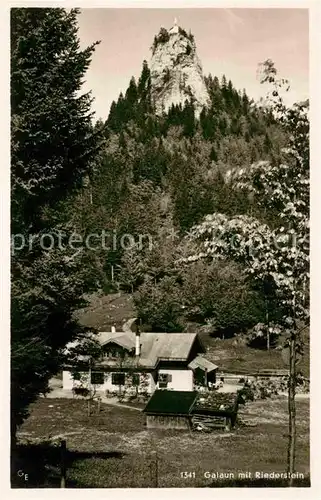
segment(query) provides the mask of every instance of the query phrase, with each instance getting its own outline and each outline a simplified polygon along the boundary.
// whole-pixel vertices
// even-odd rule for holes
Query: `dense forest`
[[[185,235],[208,214],[223,213],[229,216],[248,214],[259,217],[262,222],[278,224],[275,212],[260,206],[235,187],[231,180],[231,173],[248,167],[257,160],[268,160],[276,165],[280,160],[281,152],[287,141],[287,134],[270,108],[259,107],[250,99],[245,90],[238,92],[229,79],[207,76],[206,81],[212,105],[202,111],[198,121],[195,117],[193,102],[186,101],[184,106],[174,106],[161,116],[156,116],[151,103],[150,90],[150,71],[145,60],[137,83],[133,77],[124,95],[120,94],[117,102],[113,102],[106,123],[98,122],[95,126],[104,132],[104,146],[91,179],[70,206],[72,216],[77,222],[79,231],[84,235],[105,229],[114,236],[114,243],[109,250],[87,251],[88,262],[97,287],[107,292],[121,289],[134,294],[138,314],[148,327],[158,331],[184,331],[192,321],[206,326],[211,334],[228,335],[242,332],[263,321],[267,314],[265,291],[250,281],[242,271],[242,266],[228,260],[219,263],[204,262],[181,267],[176,263],[184,253]],[[272,299],[269,303],[271,319],[276,319],[280,312]],[[124,233],[132,236],[131,244],[121,245],[119,239]]]

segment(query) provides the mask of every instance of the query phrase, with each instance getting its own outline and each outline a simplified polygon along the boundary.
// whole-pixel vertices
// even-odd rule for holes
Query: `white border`
[[[321,205],[318,200],[318,188],[321,184],[320,118],[321,114],[321,39],[319,34],[321,22],[321,1],[297,0],[267,1],[251,0],[246,2],[221,0],[211,1],[171,0],[154,1],[142,0],[95,1],[91,2],[82,0],[75,2],[66,1],[51,2],[46,1],[8,2],[1,6],[0,30],[1,44],[1,136],[1,154],[4,161],[0,168],[0,174],[1,255],[4,263],[1,267],[1,334],[0,365],[1,369],[0,386],[2,407],[0,432],[1,442],[1,486],[2,498],[25,498],[30,499],[57,498],[67,498],[88,499],[88,497],[118,499],[167,498],[174,496],[178,498],[195,498],[199,493],[204,498],[233,498],[256,499],[307,498],[316,499],[321,497],[321,443],[319,422],[320,418],[320,389],[317,370],[321,348],[321,332],[318,328],[320,307],[317,287],[321,281],[321,275],[319,261],[321,253],[320,232]],[[311,469],[312,487],[299,489],[253,488],[204,488],[198,493],[197,489],[131,489],[27,490],[10,490],[9,478],[9,388],[10,380],[9,351],[10,326],[9,310],[10,304],[9,295],[10,279],[9,275],[10,261],[9,243],[10,239],[10,193],[9,189],[10,137],[9,65],[10,61],[9,38],[9,8],[16,6],[36,6],[40,7],[51,6],[92,8],[96,7],[129,8],[258,8],[310,8],[310,87],[311,109],[311,234],[311,287],[312,293],[311,316],[311,422]]]

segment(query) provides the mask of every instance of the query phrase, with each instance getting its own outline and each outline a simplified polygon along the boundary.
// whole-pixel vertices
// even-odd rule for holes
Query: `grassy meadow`
[[[287,398],[259,400],[240,408],[238,428],[229,433],[219,431],[208,434],[194,432],[147,430],[143,413],[138,410],[102,404],[100,413],[88,416],[86,402],[82,400],[40,398],[31,408],[31,414],[20,429],[17,466],[28,473],[28,481],[13,476],[13,487],[59,487],[59,469],[60,459],[59,438],[67,440],[67,488],[174,487],[204,487],[249,485],[258,486],[276,486],[280,484],[272,480],[262,480],[253,482],[235,480],[240,472],[252,473],[253,478],[256,471],[269,472],[285,472],[287,451]],[[303,473],[305,478],[301,485],[309,485],[309,398],[298,398],[297,405],[298,437],[297,448],[297,471]],[[227,477],[220,480],[206,477],[206,472],[224,473]]]

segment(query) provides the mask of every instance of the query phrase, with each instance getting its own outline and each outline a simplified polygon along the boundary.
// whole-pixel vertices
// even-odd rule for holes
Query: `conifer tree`
[[[91,121],[90,107],[92,102],[89,92],[77,97],[77,93],[81,88],[83,76],[89,65],[96,43],[81,51],[79,47],[76,23],[77,9],[68,13],[60,9],[28,9],[13,9],[11,15],[11,120],[13,223],[19,222],[18,229],[25,223],[34,227],[40,222],[42,209],[45,205],[53,205],[73,189],[81,187],[83,175],[88,171],[91,159],[96,155],[97,143]]]
[[[144,111],[150,111],[150,70],[148,66],[148,64],[146,60],[144,60],[141,75],[138,82],[138,96],[142,102],[143,103],[145,104]]]
[[[132,77],[130,81],[129,86],[126,92],[125,97],[125,102],[124,104],[125,108],[124,119],[127,121],[135,117],[135,111],[137,106],[137,102],[138,94],[137,89],[136,82],[134,77]]]
[[[16,8],[11,10],[11,158],[12,184],[12,232],[20,235],[20,251],[13,249],[11,268],[12,277],[11,308],[11,433],[14,445],[17,427],[27,415],[29,405],[39,394],[47,391],[49,378],[61,367],[61,354],[66,344],[78,334],[79,328],[73,317],[73,312],[84,304],[82,296],[88,286],[80,260],[68,246],[63,248],[66,241],[65,234],[72,230],[72,224],[66,222],[63,204],[67,196],[83,186],[84,178],[90,174],[100,147],[100,131],[91,125],[91,94],[79,94],[85,73],[89,66],[96,43],[81,51],[77,34],[77,8],[68,12],[60,8]],[[48,237],[41,246],[41,237],[48,232],[54,240],[53,248]],[[60,230],[61,234],[60,249],[55,238]],[[28,243],[31,237],[33,242],[32,248]]]

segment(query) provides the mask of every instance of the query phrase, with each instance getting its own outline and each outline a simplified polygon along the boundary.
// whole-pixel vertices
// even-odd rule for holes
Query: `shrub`
[[[248,345],[255,348],[267,348],[267,339],[269,335],[269,341],[270,347],[274,347],[277,345],[277,341],[281,333],[281,328],[276,324],[272,323],[269,325],[262,323],[257,323],[251,330],[248,335]]]
[[[161,27],[161,28],[158,35],[154,37],[154,39],[152,47],[152,51],[153,55],[156,49],[159,44],[163,44],[169,41],[170,37],[169,32],[163,27]]]
[[[200,262],[189,265],[184,271],[182,277],[182,295],[185,307],[191,320],[210,323],[217,335],[230,336],[245,330],[259,321],[264,316],[264,301],[257,291],[252,290],[243,273],[241,267],[233,263],[225,261],[212,263]]]
[[[181,292],[179,287],[176,282],[175,278],[169,277],[165,277],[156,284],[151,280],[143,284],[134,298],[134,303],[139,317],[143,323],[147,324],[156,332],[179,332],[183,330],[183,325],[181,321],[182,314],[181,297]]]
[[[254,401],[254,392],[252,388],[246,383],[243,388],[238,391],[239,403],[243,404],[247,402],[245,401]]]
[[[82,387],[74,387],[72,390],[73,394],[77,396],[85,397],[85,398],[89,396],[89,389]]]

